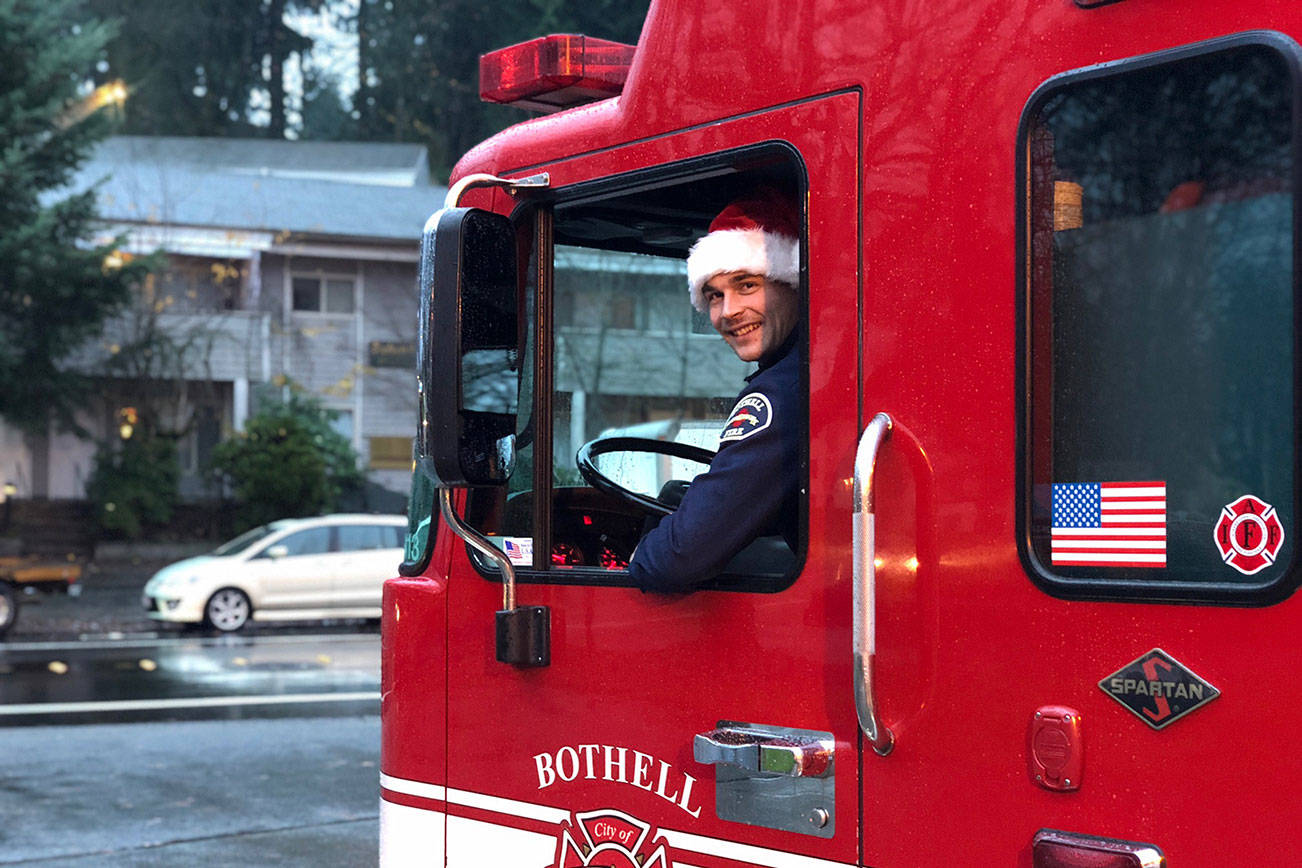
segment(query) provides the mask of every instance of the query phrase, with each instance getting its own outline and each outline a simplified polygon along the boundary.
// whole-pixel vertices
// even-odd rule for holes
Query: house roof
[[[269,139],[145,136],[117,136],[105,140],[97,149],[94,159],[101,162],[161,164],[240,174],[328,180],[397,186],[420,186],[429,184],[427,152],[423,145],[394,143],[300,141]]]
[[[447,188],[428,184],[424,146],[365,143],[302,142],[238,139],[117,137],[106,140],[76,174],[73,186],[81,190],[97,184],[99,216],[108,223],[165,225],[374,240],[417,242],[427,217],[442,205]]]

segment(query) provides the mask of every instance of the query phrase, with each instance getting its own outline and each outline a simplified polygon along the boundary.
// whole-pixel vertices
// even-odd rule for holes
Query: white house
[[[102,338],[82,350],[77,362],[95,372],[126,346],[144,318],[190,351],[176,363],[185,392],[169,402],[192,423],[181,444],[182,496],[205,497],[201,471],[215,443],[244,424],[260,388],[274,388],[288,379],[302,385],[339,413],[338,426],[362,457],[369,481],[399,499],[408,486],[415,413],[413,354],[416,331],[416,273],[420,231],[427,217],[442,204],[446,189],[429,183],[425,148],[418,145],[123,136],[106,140],[76,176],[78,190],[95,184],[106,236],[125,236],[124,254],[167,253],[169,262],[132,313],[108,325]],[[18,497],[78,498],[84,495],[96,444],[61,432],[26,438],[0,424],[0,482],[12,482]],[[96,405],[87,407],[80,421],[97,437],[112,437],[124,420],[121,393],[107,381]]]

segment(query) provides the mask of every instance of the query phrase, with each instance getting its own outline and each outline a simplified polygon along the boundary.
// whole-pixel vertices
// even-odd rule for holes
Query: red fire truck
[[[576,36],[552,36],[484,56],[485,95],[547,112],[485,141],[459,163],[447,206],[426,225],[421,273],[420,416],[406,564],[384,590],[381,863],[526,868],[937,866],[1288,866],[1302,861],[1293,827],[1302,762],[1287,746],[1302,693],[1289,674],[1302,607],[1298,594],[1298,209],[1302,7],[1294,0],[1076,0],[723,3],[654,0],[637,48]],[[639,592],[624,569],[647,523],[670,509],[658,487],[701,473],[746,371],[689,305],[682,261],[724,204],[763,185],[799,202],[805,406],[799,546],[761,538],[701,590],[672,596]]]

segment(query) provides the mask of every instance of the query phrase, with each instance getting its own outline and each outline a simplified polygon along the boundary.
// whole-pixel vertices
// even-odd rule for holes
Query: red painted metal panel
[[[384,586],[381,628],[381,772],[392,777],[438,785],[446,782],[447,676],[447,568],[452,542],[448,534],[440,534],[434,543],[427,576],[389,579]]]
[[[810,281],[826,283],[810,307],[811,331],[816,337],[810,350],[811,415],[809,541],[804,572],[792,587],[779,594],[702,592],[678,598],[644,594],[635,589],[522,584],[517,589],[519,604],[551,607],[552,664],[544,669],[520,670],[495,662],[491,619],[501,600],[500,587],[474,573],[461,546],[456,547],[449,586],[449,787],[577,811],[613,807],[659,827],[850,862],[857,855],[857,737],[851,679],[849,478],[857,431],[856,331],[847,327],[857,303],[856,160],[841,135],[856,128],[858,94],[842,94],[723,124],[546,166],[558,188],[589,179],[778,138],[790,142],[828,183],[810,192]],[[714,729],[721,718],[833,732],[837,742],[836,836],[830,840],[721,821],[714,814],[713,768],[692,761],[692,736]],[[577,780],[551,779],[542,769],[561,766],[560,750],[577,751],[582,771]],[[606,746],[627,750],[626,782],[605,780]],[[650,790],[634,781],[634,751],[650,756]],[[458,846],[456,829],[449,826],[449,852]],[[596,777],[589,779],[586,749],[592,754]]]
[[[569,184],[770,138],[793,140],[808,163],[810,182],[811,451],[810,554],[806,572],[789,591],[767,597],[707,593],[670,601],[619,590],[528,586],[521,602],[552,606],[555,664],[544,671],[511,671],[493,661],[491,623],[499,590],[472,573],[459,546],[448,586],[451,785],[580,810],[616,803],[663,826],[857,862],[854,802],[862,797],[864,862],[875,866],[986,865],[1026,860],[1034,831],[1047,827],[1155,843],[1179,866],[1292,862],[1292,782],[1302,774],[1302,759],[1279,749],[1302,693],[1288,666],[1302,601],[1243,609],[1058,600],[1033,586],[1018,560],[1015,533],[1015,138],[1022,107],[1038,84],[1063,71],[1261,27],[1302,37],[1302,9],[1293,0],[1177,2],[1130,0],[1086,10],[1066,0],[827,2],[789,4],[654,3],[623,97],[517,126],[467,154],[457,173],[547,165],[558,185]],[[834,730],[842,757],[855,740],[849,683],[849,472],[862,397],[863,418],[884,409],[900,423],[883,452],[877,487],[880,570],[877,673],[881,710],[899,745],[890,757],[863,756],[862,793],[847,789],[838,764],[838,836],[829,843],[713,819],[708,771],[691,763],[690,734],[713,727],[713,716]],[[636,748],[695,778],[699,818],[638,787],[580,780],[540,787],[533,756],[584,742]],[[1158,645],[1220,689],[1222,697],[1158,733],[1097,689],[1097,680]],[[1049,792],[1027,779],[1027,717],[1043,705],[1071,705],[1086,718],[1084,784],[1073,792]],[[386,768],[434,767],[435,760],[407,763],[412,743],[386,730]],[[772,111],[762,110],[840,88],[862,89],[862,114],[853,95]]]

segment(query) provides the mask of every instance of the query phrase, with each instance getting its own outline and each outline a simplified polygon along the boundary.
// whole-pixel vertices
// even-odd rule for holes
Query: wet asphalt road
[[[40,594],[23,599],[17,623],[0,647],[0,726],[175,719],[308,716],[378,713],[379,669],[378,626],[363,621],[305,622],[290,624],[252,624],[235,635],[149,620],[140,604],[142,586],[161,563],[120,561],[90,566],[77,596]]]
[[[0,727],[44,723],[79,723],[169,719],[329,716],[339,714],[378,714],[379,686],[379,637],[375,634],[309,634],[202,637],[177,637],[51,642],[11,642],[0,645]]]
[[[376,863],[378,834],[379,688],[379,634],[375,625],[358,622],[258,626],[236,636],[219,636],[150,622],[139,607],[140,588],[157,564],[117,564],[90,570],[80,597],[54,596],[25,600],[18,622],[0,651],[0,865],[87,866],[261,865],[364,866]]]
[[[0,865],[82,868],[112,866],[375,866],[378,849],[378,719],[372,716],[332,718],[166,722],[14,728],[0,732],[4,761],[0,779]]]

